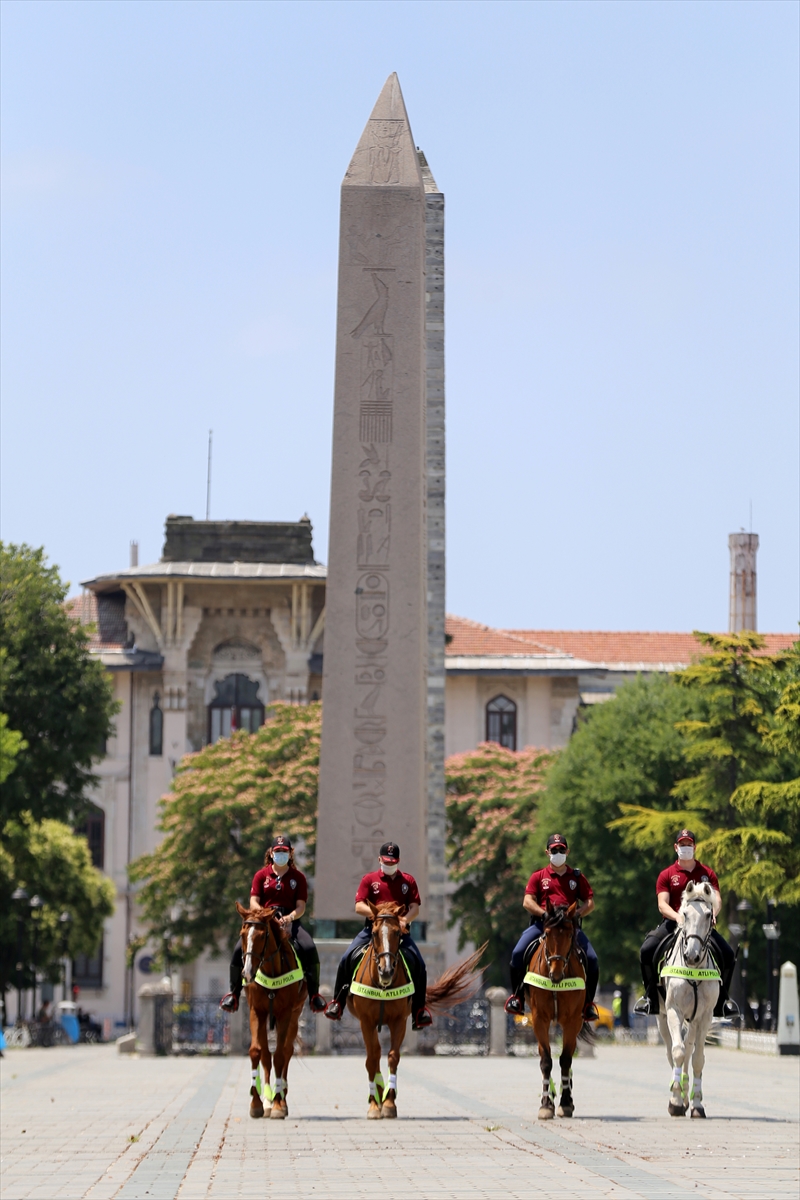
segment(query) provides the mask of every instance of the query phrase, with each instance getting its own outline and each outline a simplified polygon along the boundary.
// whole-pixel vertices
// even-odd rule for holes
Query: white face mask
[[[288,852],[275,851],[272,856],[274,865],[279,866],[284,866],[288,864],[290,856]]]
[[[677,851],[678,859],[681,861],[688,861],[694,859],[695,850],[695,846],[681,845],[677,845]]]
[[[554,867],[558,867],[562,865],[566,862],[567,855],[564,853],[558,852],[560,853],[553,853],[549,855],[550,861]]]
[[[398,864],[389,864],[381,861],[380,866],[382,873],[388,876],[392,876],[398,871]]]

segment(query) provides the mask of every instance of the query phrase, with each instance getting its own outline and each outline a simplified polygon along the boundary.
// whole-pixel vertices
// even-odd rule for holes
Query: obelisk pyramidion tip
[[[422,186],[422,180],[414,142],[397,74],[393,72],[388,78],[379,96],[356,149],[343,181],[343,186]]]

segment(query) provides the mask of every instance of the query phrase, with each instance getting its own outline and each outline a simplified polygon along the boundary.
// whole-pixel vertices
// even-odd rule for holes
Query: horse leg
[[[572,1117],[574,1112],[574,1105],[572,1083],[572,1063],[577,1043],[578,1035],[583,1023],[582,1005],[565,1023],[563,1030],[563,1041],[562,1052],[560,1056],[561,1080],[561,1092],[557,1115],[561,1117]]]
[[[683,1034],[683,1012],[679,1009],[674,983],[669,981],[667,997],[667,1018],[668,1030],[671,1043],[671,1055],[673,1066],[673,1072],[668,1109],[670,1116],[685,1116],[686,1106],[683,1095],[682,1079],[685,1062],[685,1048]]]
[[[702,1075],[705,1059],[705,1040],[713,1013],[713,1004],[710,1004],[701,1023],[698,1018],[699,1025],[692,1060],[692,1070],[693,1076],[690,1097],[691,1105],[690,1114],[691,1118],[706,1118],[706,1112],[703,1104],[702,1081]]]
[[[377,1026],[368,1014],[360,1017],[362,1035],[366,1050],[366,1065],[369,1081],[369,1098],[367,1119],[381,1119],[382,1113],[376,1078],[380,1073],[381,1046]]]
[[[276,1016],[276,1047],[274,1056],[275,1074],[275,1094],[270,1114],[270,1119],[285,1119],[288,1115],[287,1093],[288,1089],[288,1066],[292,1051],[293,1043],[292,1033],[296,1034],[297,1021],[293,1021],[293,1009],[286,1009]]]
[[[403,1001],[404,1012],[400,1015],[393,1015],[388,1021],[391,1037],[391,1043],[388,1058],[389,1070],[388,1087],[382,1103],[382,1116],[386,1118],[397,1118],[396,1102],[397,1090],[397,1071],[401,1055],[401,1047],[406,1033],[408,1014],[407,1009]]]
[[[540,1007],[531,999],[529,990],[529,1004],[533,1017],[534,1032],[537,1039],[543,1084],[543,1088],[538,1116],[542,1120],[553,1119],[555,1111],[555,1107],[551,1092],[552,1057],[550,1047],[549,1033],[551,1020],[551,1011],[552,1005],[545,1000]]]
[[[266,1041],[266,1030],[263,1016],[259,1014],[253,1003],[248,1003],[251,1038],[249,1053],[251,1065],[251,1085],[250,1090],[251,1100],[249,1113],[252,1118],[259,1118],[263,1117],[264,1110],[258,1085],[258,1078],[259,1066],[263,1059],[262,1038]]]

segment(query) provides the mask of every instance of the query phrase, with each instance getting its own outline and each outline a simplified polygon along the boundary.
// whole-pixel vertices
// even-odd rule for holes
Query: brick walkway
[[[687,1194],[712,1200],[797,1198],[798,1190],[798,1060],[710,1049],[704,1077],[708,1121],[670,1120],[666,1112],[669,1071],[661,1047],[600,1047],[595,1058],[576,1061],[576,1118],[537,1123],[539,1073],[535,1059],[405,1058],[400,1066],[399,1121],[366,1122],[366,1076],[360,1057],[295,1059],[291,1068],[290,1117],[286,1122],[254,1121],[248,1117],[249,1062],[245,1059],[186,1058],[151,1060],[118,1056],[112,1046],[9,1050],[2,1065],[2,1197],[6,1200],[65,1197],[69,1200],[192,1200],[241,1197],[291,1197],[492,1198],[576,1196],[686,1200]]]

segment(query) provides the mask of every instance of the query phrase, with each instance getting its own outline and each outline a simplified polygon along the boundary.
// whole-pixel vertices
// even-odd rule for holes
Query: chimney
[[[759,543],[758,534],[741,532],[729,535],[730,563],[730,587],[729,632],[757,631],[756,592],[756,554]]]
[[[134,540],[130,540],[130,560],[129,564],[131,568],[138,567],[139,563],[138,555],[139,553],[139,548],[138,541]]]

